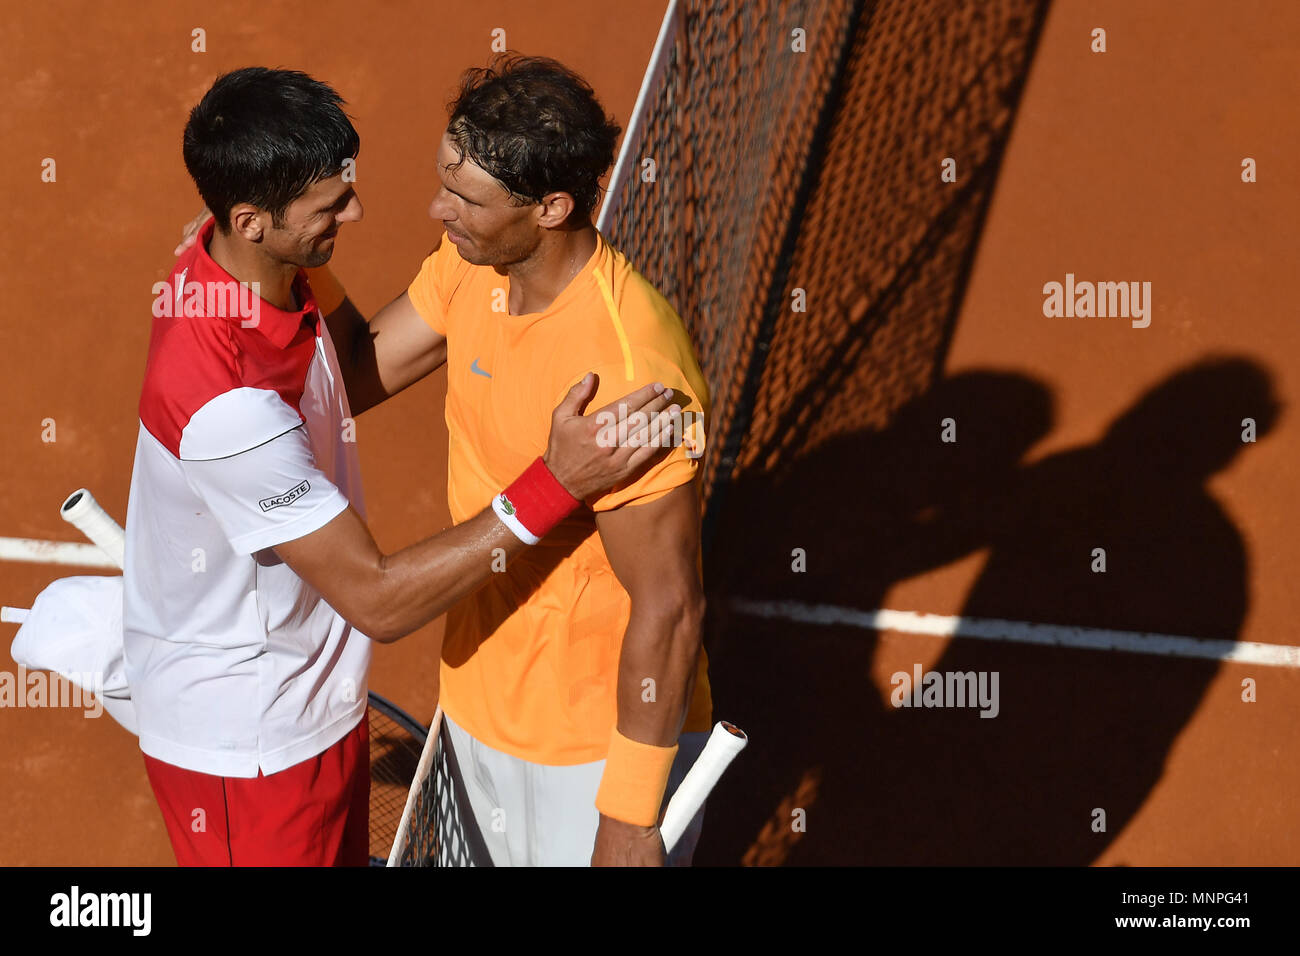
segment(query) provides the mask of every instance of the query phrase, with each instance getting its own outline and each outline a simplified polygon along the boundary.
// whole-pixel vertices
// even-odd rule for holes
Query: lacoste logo
[[[262,511],[266,512],[275,508],[291,504],[304,495],[311,489],[308,480],[303,480],[300,484],[280,495],[260,500],[259,505]]]
[[[478,358],[475,358],[471,365],[471,371],[476,374],[491,378],[491,374],[487,371],[482,369],[478,366]]]
[[[502,510],[508,515],[515,515],[515,508],[503,492],[499,497],[502,506]]]

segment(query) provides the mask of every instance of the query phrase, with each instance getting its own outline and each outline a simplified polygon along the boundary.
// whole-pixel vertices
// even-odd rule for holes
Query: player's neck
[[[505,271],[510,280],[509,311],[512,315],[536,313],[545,311],[573,280],[597,249],[597,230],[588,222],[585,226],[566,231],[553,231],[546,236],[534,254],[524,261],[506,266]]]
[[[212,260],[236,280],[251,285],[257,282],[258,293],[263,300],[284,311],[295,311],[298,306],[293,297],[292,284],[298,268],[291,264],[271,261],[258,253],[251,243],[237,240],[232,236],[223,236],[215,229],[206,251]]]

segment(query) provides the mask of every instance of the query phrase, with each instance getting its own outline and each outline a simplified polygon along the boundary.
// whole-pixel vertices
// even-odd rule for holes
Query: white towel
[[[14,639],[11,649],[12,658],[27,669],[52,671],[87,690],[98,693],[106,711],[120,724],[134,734],[139,734],[126,676],[123,642],[123,578],[119,576],[76,576],[57,579],[40,593]],[[102,687],[84,687],[87,674],[102,675]]]

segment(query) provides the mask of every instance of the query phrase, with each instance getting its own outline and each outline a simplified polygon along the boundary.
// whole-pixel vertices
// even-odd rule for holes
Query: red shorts
[[[223,777],[182,769],[144,755],[146,768],[180,866],[366,866],[369,860],[369,733],[367,716],[346,736],[319,755],[270,776],[251,778]]]

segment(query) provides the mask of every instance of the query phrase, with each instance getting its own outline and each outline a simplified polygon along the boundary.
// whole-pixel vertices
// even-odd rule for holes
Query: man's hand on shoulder
[[[212,214],[206,206],[183,228],[182,238],[176,247],[173,254],[178,257],[186,250],[196,244],[199,232],[208,219],[212,218]]]
[[[598,374],[591,373],[574,385],[553,412],[547,450],[542,457],[550,471],[571,496],[580,500],[616,487],[667,455],[672,446],[675,417],[680,414],[680,406],[668,404],[675,394],[657,383],[645,386],[610,403],[594,413],[582,414],[600,387]]]

